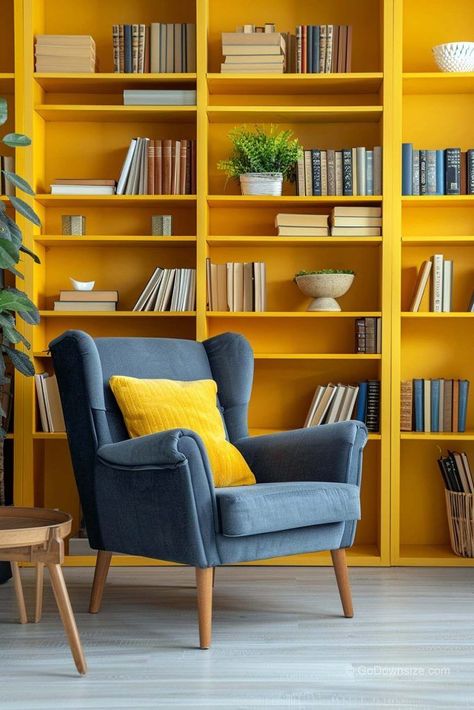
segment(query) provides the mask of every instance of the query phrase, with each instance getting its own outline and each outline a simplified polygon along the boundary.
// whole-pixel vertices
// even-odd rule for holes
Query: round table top
[[[49,540],[53,530],[62,538],[66,537],[70,532],[72,523],[72,516],[59,510],[42,508],[6,506],[0,508],[0,547],[17,547],[41,544]]]

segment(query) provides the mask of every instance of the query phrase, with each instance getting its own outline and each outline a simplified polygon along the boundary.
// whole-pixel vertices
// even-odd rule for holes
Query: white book
[[[366,147],[356,147],[357,161],[356,167],[357,173],[357,187],[358,191],[356,195],[363,196],[367,194],[366,185]]]
[[[138,137],[136,140],[136,144],[135,149],[133,154],[124,189],[124,194],[129,195],[135,194],[134,189],[135,191],[136,179],[140,160],[142,145],[142,139]]]
[[[432,261],[431,294],[431,312],[442,312],[443,308],[443,272],[444,268],[443,266],[444,258],[442,254],[436,254],[432,257]]]
[[[66,431],[65,423],[63,413],[56,375],[52,375],[43,379],[43,385],[45,393],[46,410],[50,421],[50,432],[62,432]]]
[[[172,275],[172,270],[168,269],[164,269],[160,283],[156,291],[154,300],[152,305],[149,310],[157,311],[161,311],[161,305],[164,300],[164,295],[167,291],[169,286]]]
[[[343,385],[338,384],[326,416],[325,423],[329,424],[338,421],[338,415],[341,403],[345,393],[346,387]]]
[[[161,277],[163,270],[161,267],[156,267],[151,276],[149,280],[142,291],[139,297],[132,310],[135,311],[139,311],[144,310],[144,306],[150,296],[152,292],[154,287]]]
[[[195,311],[195,303],[196,281],[196,269],[192,269],[191,274],[190,285],[188,293],[188,299],[186,307],[186,311]]]
[[[227,302],[230,313],[235,310],[235,304],[233,296],[234,296],[233,281],[233,263],[229,261],[226,265],[227,269]]]
[[[149,91],[145,90],[141,91],[135,90],[124,90],[123,95],[123,99],[124,105],[175,105],[192,106],[196,104],[196,91],[192,90],[177,91]]]
[[[167,269],[167,279],[163,281],[162,287],[160,287],[160,291],[157,298],[157,305],[155,309],[157,311],[163,312],[166,311],[171,310],[170,306],[174,283],[176,276],[176,269]]]
[[[135,150],[137,145],[137,139],[132,139],[129,146],[122,168],[118,182],[116,192],[117,195],[121,195],[124,194],[125,185],[129,174],[130,168]]]
[[[43,379],[48,376],[47,373],[43,373],[34,375],[37,395],[38,406],[39,410],[41,426],[43,432],[48,432],[50,431],[48,419],[46,411],[45,401],[45,397],[43,385]]]
[[[325,390],[325,386],[319,384],[316,389],[311,403],[308,412],[306,419],[304,423],[304,428],[309,427],[316,411],[316,409],[321,399],[322,395]]]
[[[359,387],[350,385],[347,389],[346,395],[344,399],[339,420],[342,421],[347,421],[351,419],[359,391]]]
[[[443,279],[442,284],[443,288],[442,299],[442,312],[452,312],[452,302],[453,280],[453,260],[444,260],[443,265]]]
[[[160,42],[160,23],[151,23],[150,32],[150,73],[159,73],[164,71],[166,67],[161,67],[160,58],[161,43]]]
[[[115,186],[103,185],[61,185],[51,184],[51,195],[100,195],[105,196],[114,195],[116,190]]]

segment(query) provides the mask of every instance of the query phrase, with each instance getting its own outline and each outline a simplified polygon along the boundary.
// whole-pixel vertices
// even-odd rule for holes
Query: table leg
[[[25,625],[28,621],[22,585],[18,562],[11,561],[11,566],[15,592],[17,600],[18,607],[20,619],[20,623]]]
[[[44,567],[44,563],[40,562],[36,566],[36,589],[35,612],[35,623],[40,622],[42,616],[43,596]]]
[[[69,643],[76,667],[80,674],[85,674],[87,670],[87,666],[73,612],[66,586],[60,565],[48,563],[48,569],[50,574],[53,590],[61,618]]]

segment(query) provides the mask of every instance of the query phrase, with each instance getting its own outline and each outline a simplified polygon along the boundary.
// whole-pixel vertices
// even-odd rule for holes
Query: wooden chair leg
[[[28,621],[21,579],[18,563],[13,561],[9,564],[11,564],[12,573],[19,614],[21,624],[25,624],[29,622]]]
[[[93,583],[90,600],[89,613],[98,613],[100,610],[104,588],[108,573],[112,556],[112,553],[100,550],[97,553],[97,557]]]
[[[35,617],[34,619],[35,623],[39,623],[42,617],[43,595],[44,569],[44,563],[40,562],[36,566],[36,587],[35,610]]]
[[[213,587],[213,568],[195,568],[196,574],[197,600],[199,626],[200,648],[207,649],[211,646],[212,624],[212,609]]]
[[[353,618],[353,613],[352,598],[347,566],[345,549],[331,550],[331,554],[337,582],[345,618]]]
[[[50,564],[48,566],[53,590],[60,615],[69,643],[75,664],[77,669],[80,674],[85,674],[87,671],[87,666],[80,639],[70,601],[60,564]]]
[[[212,586],[214,590],[215,584],[216,569],[214,566],[212,569]]]

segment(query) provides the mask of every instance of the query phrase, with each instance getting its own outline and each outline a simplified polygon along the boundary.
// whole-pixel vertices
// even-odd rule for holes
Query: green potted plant
[[[313,299],[308,307],[308,311],[341,311],[341,308],[336,299],[344,295],[351,287],[355,276],[355,272],[347,269],[322,269],[311,271],[301,271],[296,274],[294,280],[300,290],[305,296],[309,296]]]
[[[283,180],[294,181],[296,173],[296,162],[302,155],[302,148],[291,130],[277,131],[273,125],[267,130],[260,126],[250,129],[245,126],[239,126],[230,131],[229,136],[233,147],[233,151],[229,159],[219,161],[218,168],[226,173],[229,178],[240,180],[242,195],[282,195]]]

